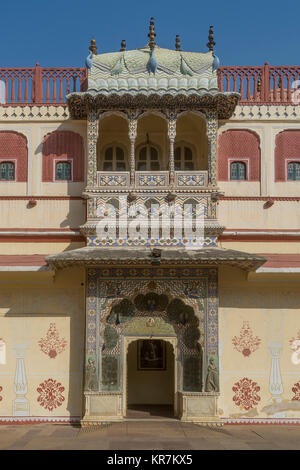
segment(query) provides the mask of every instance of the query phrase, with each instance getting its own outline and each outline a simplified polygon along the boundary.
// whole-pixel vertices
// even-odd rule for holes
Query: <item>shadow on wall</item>
[[[219,308],[223,308],[271,309],[277,310],[300,309],[300,296],[299,287],[296,280],[288,282],[278,280],[274,283],[272,279],[247,280],[247,273],[237,268],[223,267],[219,267]]]

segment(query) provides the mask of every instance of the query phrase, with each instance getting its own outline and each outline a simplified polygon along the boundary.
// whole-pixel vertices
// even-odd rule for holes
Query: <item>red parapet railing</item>
[[[40,67],[38,63],[36,67],[28,68],[0,68],[0,105],[43,105],[47,104],[58,105],[66,104],[65,98],[68,93],[76,91],[85,91],[87,88],[87,68],[48,68]]]
[[[87,68],[48,68],[40,67],[38,63],[34,68],[0,68],[0,105],[43,105],[47,104],[58,105],[64,105],[66,101],[65,97],[70,92],[87,90]],[[267,63],[263,66],[221,66],[218,70],[218,87],[221,92],[237,92],[241,94],[240,104],[300,104],[300,66],[271,66]]]
[[[300,66],[271,66],[267,63],[263,66],[221,66],[218,70],[218,87],[221,92],[237,92],[241,94],[240,103],[249,105],[254,104],[292,104],[297,105],[300,101]]]

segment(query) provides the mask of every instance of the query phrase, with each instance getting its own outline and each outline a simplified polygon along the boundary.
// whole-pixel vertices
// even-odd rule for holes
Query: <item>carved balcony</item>
[[[143,171],[136,171],[135,174],[134,187],[137,189],[166,189],[170,186],[169,171],[159,171],[155,172]],[[130,172],[126,171],[117,172],[103,171],[97,171],[97,189],[110,189],[114,190],[119,189],[121,190],[132,189],[130,185]],[[188,188],[195,189],[201,189],[207,187],[208,183],[208,171],[175,171],[175,189],[179,190]]]

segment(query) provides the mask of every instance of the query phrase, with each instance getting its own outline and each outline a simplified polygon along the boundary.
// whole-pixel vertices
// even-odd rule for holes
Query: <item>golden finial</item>
[[[91,44],[89,48],[89,49],[92,53],[94,55],[98,54],[97,53],[97,51],[96,40],[94,39],[91,40]]]
[[[154,28],[154,19],[152,16],[150,19],[149,34],[148,32],[149,41],[148,45],[149,45],[150,50],[153,50],[156,44],[155,41],[156,34]]]
[[[216,44],[214,40],[214,35],[213,26],[210,26],[209,31],[207,47],[208,47],[209,51],[213,51],[214,47]]]
[[[181,51],[181,45],[180,36],[178,35],[176,35],[175,46],[176,51]]]
[[[126,40],[122,40],[121,43],[121,47],[120,51],[125,51],[126,49]]]

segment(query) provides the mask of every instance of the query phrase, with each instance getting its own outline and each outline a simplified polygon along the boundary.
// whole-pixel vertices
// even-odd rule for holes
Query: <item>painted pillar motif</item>
[[[213,186],[217,186],[217,130],[218,126],[217,111],[213,110],[207,111],[207,127],[208,149],[208,174],[209,184]]]
[[[24,396],[27,394],[28,390],[26,374],[25,370],[24,359],[28,345],[26,344],[18,344],[14,343],[14,351],[16,358],[16,368],[14,384],[14,389],[16,396],[13,403],[13,416],[29,416],[29,400]]]
[[[271,395],[271,401],[281,402],[282,400],[283,387],[280,369],[280,358],[282,351],[282,312],[274,309],[271,313],[271,319],[268,330],[268,348],[271,355],[271,363],[270,374],[269,391]]]
[[[87,132],[88,154],[87,179],[87,186],[92,187],[96,186],[97,182],[97,144],[99,125],[98,115],[94,112],[89,112],[87,119]]]
[[[134,116],[130,115],[129,120],[129,129],[130,151],[130,185],[133,186],[135,181],[135,143],[137,135],[137,123],[138,121],[136,116]]]
[[[169,149],[169,164],[170,180],[170,184],[173,185],[175,181],[175,171],[174,150],[174,144],[176,136],[176,117],[175,113],[170,113],[168,116],[168,127]]]
[[[84,391],[97,391],[99,388],[99,371],[98,348],[98,333],[99,327],[97,319],[97,292],[96,283],[88,279],[87,301],[86,316],[86,323],[85,366],[85,370]]]

